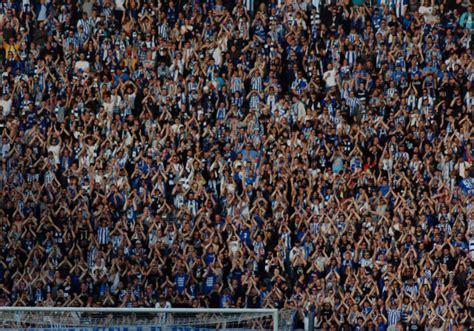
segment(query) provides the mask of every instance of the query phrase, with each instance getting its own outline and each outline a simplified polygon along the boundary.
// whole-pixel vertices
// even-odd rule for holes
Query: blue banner
[[[460,188],[462,189],[464,193],[470,195],[474,195],[474,178],[472,177],[471,177],[461,180],[460,184]]]

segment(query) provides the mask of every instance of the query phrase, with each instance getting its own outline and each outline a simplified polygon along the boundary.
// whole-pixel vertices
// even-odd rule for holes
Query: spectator
[[[0,3],[0,62],[2,70],[0,108],[0,304],[12,306],[43,305],[59,306],[269,308],[292,309],[295,327],[307,328],[313,311],[316,327],[324,329],[457,329],[472,327],[474,235],[473,176],[473,5],[465,1],[273,1],[130,1],[40,1],[9,1]]]

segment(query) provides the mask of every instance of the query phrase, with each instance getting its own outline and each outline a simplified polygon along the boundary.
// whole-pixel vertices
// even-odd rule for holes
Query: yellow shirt
[[[19,46],[20,45],[16,44],[11,45],[5,42],[3,48],[4,46],[5,52],[5,59],[8,60],[13,60],[18,58],[18,54]]]

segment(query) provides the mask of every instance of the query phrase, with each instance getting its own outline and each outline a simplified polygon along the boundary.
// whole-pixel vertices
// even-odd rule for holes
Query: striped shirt
[[[97,255],[97,248],[94,246],[88,251],[87,258],[88,265],[91,269],[94,265],[94,262]]]
[[[251,86],[252,90],[255,90],[259,92],[262,92],[263,88],[262,87],[262,83],[263,81],[261,76],[255,76],[251,78]]]
[[[189,92],[196,91],[198,87],[198,83],[196,82],[188,82],[187,87]]]
[[[226,115],[226,109],[224,108],[218,108],[216,116],[216,119],[220,120],[224,120]]]
[[[347,51],[345,55],[346,59],[347,59],[350,66],[353,67],[355,66],[357,59],[357,53],[353,50],[349,50],[351,51]]]
[[[349,97],[347,100],[347,104],[349,107],[350,111],[350,115],[353,116],[356,110],[360,105],[360,102],[358,98],[356,97]]]
[[[77,24],[78,28],[80,26],[82,26],[83,30],[83,33],[88,36],[91,36],[94,26],[94,22],[93,22],[92,18],[91,18],[84,20],[85,19],[80,19]]]
[[[158,36],[164,39],[167,39],[168,37],[168,26],[166,22],[158,25]]]
[[[74,48],[78,48],[79,46],[79,40],[80,39],[69,36],[65,38],[63,45],[64,50],[67,50],[71,44],[72,44]]]
[[[238,92],[242,92],[242,81],[240,77],[237,77],[235,76],[231,78],[231,84],[230,89],[232,93]]]
[[[302,94],[305,89],[307,85],[307,81],[303,78],[301,79],[297,79],[294,81],[293,82],[291,88],[297,91],[297,93]]]
[[[395,325],[400,321],[401,317],[401,311],[398,309],[393,309],[387,308],[387,312],[388,324],[391,325]]]
[[[277,102],[277,98],[276,95],[272,94],[268,94],[266,98],[266,105],[269,106],[269,107],[272,113],[274,110]]]
[[[241,97],[239,97],[236,96],[231,98],[231,102],[232,104],[237,106],[238,109],[241,109],[243,105],[243,97],[239,96]]]
[[[99,227],[97,232],[98,240],[99,244],[104,245],[109,244],[110,230],[106,225],[106,227],[100,226],[102,227]]]
[[[187,206],[190,212],[193,216],[196,216],[199,208],[199,205],[197,201],[195,200],[188,200],[186,203]]]
[[[249,108],[254,109],[256,109],[260,103],[260,96],[257,94],[255,94],[251,96],[249,103]]]

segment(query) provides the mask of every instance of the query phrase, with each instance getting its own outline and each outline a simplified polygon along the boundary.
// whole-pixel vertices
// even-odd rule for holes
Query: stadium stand
[[[0,305],[44,307],[273,308],[295,311],[289,318],[295,328],[370,330],[463,330],[473,326],[474,287],[473,268],[474,209],[473,122],[474,89],[473,42],[474,15],[472,2],[464,0],[235,0],[7,0],[0,2],[0,136]]]

